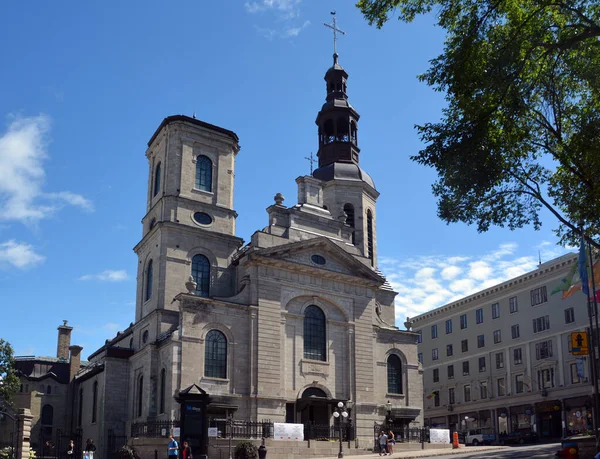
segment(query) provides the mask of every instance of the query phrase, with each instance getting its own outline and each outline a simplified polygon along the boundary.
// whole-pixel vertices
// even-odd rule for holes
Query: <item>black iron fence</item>
[[[304,426],[304,440],[321,440],[325,441],[334,440],[339,440],[340,434],[340,428],[338,425],[307,423]],[[349,423],[344,423],[341,428],[342,442],[350,441],[355,439],[355,430],[353,425]]]
[[[273,424],[270,420],[254,421],[241,420],[230,418],[213,418],[209,420],[209,427],[217,429],[217,438],[252,439],[269,438],[273,438]]]
[[[109,459],[117,459],[119,456],[119,451],[121,447],[127,445],[127,435],[117,435],[113,429],[108,429],[108,442],[106,454]]]
[[[375,423],[374,428],[374,438],[376,449],[379,449],[379,437],[382,430],[389,436],[389,432],[392,431],[394,435],[395,443],[426,443],[430,442],[430,432],[428,427],[421,427],[411,428],[404,425],[402,426],[395,426],[392,424],[379,424]]]
[[[172,433],[172,429],[180,426],[179,420],[170,420],[168,421],[149,421],[132,423],[131,428],[131,438],[139,438],[141,437],[150,438],[168,437]]]

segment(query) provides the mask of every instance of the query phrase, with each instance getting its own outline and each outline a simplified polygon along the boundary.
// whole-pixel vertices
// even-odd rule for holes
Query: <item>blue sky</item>
[[[57,326],[66,318],[74,328],[72,342],[82,345],[87,356],[134,319],[136,260],[132,249],[141,237],[148,171],[145,156],[146,143],[165,115],[186,114],[237,132],[242,147],[237,160],[235,207],[238,212],[238,235],[245,239],[268,223],[265,210],[280,191],[290,206],[296,202],[295,177],[309,173],[309,163],[304,158],[317,150],[316,115],[325,98],[324,74],[332,61],[332,34],[322,23],[331,21],[330,10],[337,10],[339,27],[348,33],[337,42],[340,62],[350,74],[348,89],[351,102],[360,113],[359,140],[362,167],[372,175],[379,191],[377,232],[380,266],[398,291],[397,324],[409,317],[535,268],[539,250],[544,261],[565,252],[556,246],[550,216],[540,232],[528,228],[515,232],[497,228],[483,235],[462,224],[447,226],[436,217],[436,203],[430,192],[435,173],[408,160],[422,147],[413,125],[438,120],[444,97],[415,79],[442,49],[444,33],[427,17],[408,25],[393,20],[382,31],[369,26],[351,2],[338,0],[181,1],[176,3],[142,0],[123,2],[3,2],[0,6],[0,142],[0,336],[12,343],[18,355],[55,355]]]

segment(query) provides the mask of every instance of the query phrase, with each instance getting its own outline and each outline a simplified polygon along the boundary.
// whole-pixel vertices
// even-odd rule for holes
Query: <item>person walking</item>
[[[168,449],[168,459],[178,458],[178,451],[179,447],[178,443],[174,438],[172,434],[169,438]]]
[[[385,432],[385,431],[381,430],[379,437],[378,436],[380,448],[379,455],[382,456],[386,456],[387,454],[387,443],[388,437]]]
[[[392,430],[389,430],[387,446],[388,454],[391,455],[393,454],[393,448],[395,444],[395,436]]]
[[[191,447],[189,445],[187,441],[184,441],[183,444],[182,455],[183,459],[193,459]]]
[[[86,459],[93,459],[94,455],[95,450],[96,452],[96,447],[93,442],[92,438],[88,438],[86,442],[84,457]]]
[[[66,455],[67,459],[73,459],[75,458],[74,449],[74,441],[72,440],[70,440],[67,448]]]

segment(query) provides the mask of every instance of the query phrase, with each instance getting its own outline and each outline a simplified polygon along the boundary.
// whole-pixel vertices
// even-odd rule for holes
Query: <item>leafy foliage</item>
[[[432,188],[438,200],[438,214],[443,221],[476,224],[479,231],[487,231],[492,224],[516,229],[531,223],[537,230],[541,225],[540,212],[544,207],[558,219],[559,224],[555,231],[563,244],[576,243],[582,231],[593,245],[600,246],[600,2],[584,0],[360,0],[357,4],[370,24],[382,27],[392,14],[397,14],[400,20],[410,22],[419,14],[436,13],[438,24],[448,32],[443,53],[431,61],[431,68],[419,78],[438,91],[446,93],[447,104],[440,122],[416,126],[426,147],[410,159],[437,170],[438,179]]]
[[[5,401],[6,403],[10,403],[13,395],[18,391],[19,380],[15,373],[13,350],[11,344],[0,338],[0,401]]]
[[[258,448],[251,441],[245,441],[238,444],[235,449],[235,459],[258,459]]]

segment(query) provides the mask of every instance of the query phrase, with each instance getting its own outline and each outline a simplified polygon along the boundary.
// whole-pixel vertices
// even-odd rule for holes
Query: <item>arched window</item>
[[[134,337],[130,338],[129,344],[129,348],[132,349],[133,349],[133,345],[134,343],[133,338]]]
[[[151,259],[148,263],[146,270],[145,296],[145,301],[148,301],[152,296],[153,273],[153,263]]]
[[[137,417],[141,417],[142,416],[143,406],[143,375],[140,375],[138,381],[137,400],[136,413]]]
[[[47,404],[43,406],[41,416],[41,425],[44,426],[52,426],[53,424],[53,408],[52,406]]]
[[[227,376],[227,340],[224,334],[217,330],[210,330],[206,336],[205,345],[205,376],[225,379]]]
[[[337,133],[336,140],[342,142],[348,142],[349,140],[349,124],[347,119],[343,117],[341,117],[337,119]]]
[[[352,204],[348,203],[346,204],[345,204],[343,209],[346,215],[346,219],[345,223],[352,228],[356,227],[355,226],[355,217],[354,208]],[[351,236],[352,240],[352,244],[355,244],[355,234],[353,231]]]
[[[162,413],[161,414],[165,412],[165,408],[166,378],[166,371],[164,368],[161,370],[160,379],[160,385],[159,406],[159,413]]]
[[[207,257],[203,255],[197,254],[192,259],[192,275],[197,285],[196,290],[196,295],[204,297],[209,297],[210,277],[210,263]]]
[[[200,190],[211,192],[212,190],[212,162],[207,156],[201,155],[197,157],[196,168],[196,180],[195,187]]]
[[[371,261],[372,267],[374,263],[373,250],[373,221],[372,214],[371,210],[367,210],[367,231],[368,257]]]
[[[357,145],[357,125],[355,121],[352,121],[350,125],[351,135],[351,140],[354,145]]]
[[[21,392],[22,394],[23,390],[23,384],[20,384],[20,387],[19,392]]]
[[[402,364],[400,358],[396,354],[392,354],[388,357],[387,364],[388,388],[388,393],[393,394],[402,394]]]
[[[153,196],[155,196],[159,193],[161,184],[161,163],[159,162],[156,167],[155,169],[154,182],[154,187]]]
[[[78,411],[78,425],[80,428],[82,424],[83,404],[83,388],[80,388],[79,392]]]
[[[326,361],[326,322],[325,315],[321,309],[314,305],[310,305],[305,309],[304,326],[304,358],[313,360]]]
[[[52,387],[51,385],[47,385],[46,390],[46,394],[50,395],[51,393],[52,395]]]
[[[324,133],[325,137],[324,139],[324,143],[327,144],[331,143],[335,141],[335,129],[334,125],[333,120],[329,119],[325,121],[323,128]]]
[[[92,403],[92,423],[95,423],[97,418],[97,405],[98,387],[98,383],[96,380],[93,384]]]
[[[156,224],[156,219],[154,218],[152,218],[149,226],[149,230],[153,229],[153,228]]]

